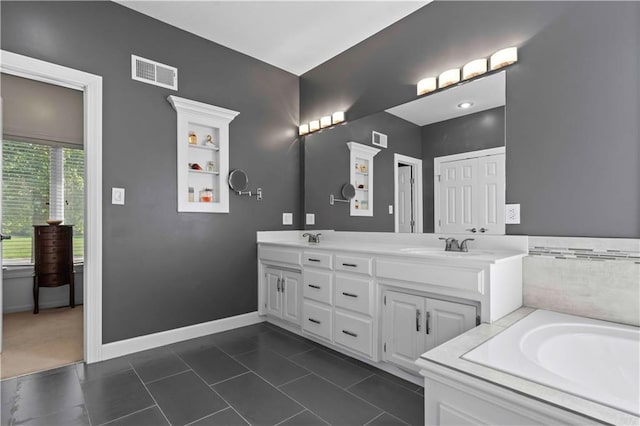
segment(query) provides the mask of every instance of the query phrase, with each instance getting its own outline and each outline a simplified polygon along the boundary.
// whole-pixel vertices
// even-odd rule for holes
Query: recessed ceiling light
[[[457,105],[459,108],[464,109],[470,108],[470,107],[474,105],[474,103],[472,102],[466,101]]]

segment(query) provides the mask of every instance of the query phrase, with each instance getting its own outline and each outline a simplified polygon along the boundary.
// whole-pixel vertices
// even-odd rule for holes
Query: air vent
[[[381,132],[372,131],[372,144],[378,146],[385,148],[387,148],[387,139],[388,139],[387,135],[380,133]]]
[[[174,90],[177,90],[177,68],[173,67],[147,59],[135,55],[131,55],[132,79],[135,80]]]

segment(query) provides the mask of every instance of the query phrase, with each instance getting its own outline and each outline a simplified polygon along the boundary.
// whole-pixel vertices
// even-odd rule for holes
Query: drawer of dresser
[[[46,253],[38,253],[37,258],[37,263],[63,263],[68,262],[69,258],[68,254],[68,248],[65,246],[65,250],[56,252]]]
[[[40,247],[37,249],[40,254],[40,255],[65,253],[68,249],[69,248],[65,245],[53,245],[55,246]]]
[[[303,285],[303,294],[305,298],[312,299],[324,303],[331,305],[331,302],[333,274],[329,272],[313,271],[306,269],[304,270]]]
[[[259,252],[259,259],[263,261],[272,261],[282,263],[294,264],[299,266],[301,263],[300,259],[301,257],[301,250],[288,249],[275,247],[260,247]]]
[[[40,263],[37,267],[37,273],[42,274],[55,274],[60,273],[67,272],[69,268],[69,264],[62,262],[64,263]]]
[[[57,274],[44,274],[38,275],[37,280],[39,286],[57,286],[62,285],[69,284],[70,280],[68,279],[70,278],[68,274],[59,273]]]
[[[334,321],[334,342],[370,357],[372,356],[372,319],[365,320],[344,312],[336,311]]]
[[[302,327],[304,331],[315,335],[325,339],[331,341],[332,323],[332,311],[330,307],[323,306],[311,301],[305,300],[303,304],[303,322]]]
[[[373,260],[369,257],[352,256],[340,255],[336,255],[335,266],[335,270],[338,270],[372,275],[372,264]]]
[[[61,239],[58,238],[52,239],[41,238],[38,243],[39,243],[41,247],[56,247],[60,246],[67,247],[69,246],[69,242],[67,238]]]
[[[372,315],[373,295],[373,281],[366,278],[355,278],[348,276],[337,274],[335,278],[335,291],[334,302],[335,306],[361,313],[367,315]]]
[[[312,266],[320,268],[331,269],[332,267],[332,254],[328,253],[305,251],[303,257],[303,264],[306,266]]]

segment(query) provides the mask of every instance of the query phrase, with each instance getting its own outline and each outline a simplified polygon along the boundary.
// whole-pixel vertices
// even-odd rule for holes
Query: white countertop
[[[523,307],[491,324],[484,323],[473,329],[423,354],[417,362],[419,366],[428,368],[429,364],[434,363],[506,388],[531,397],[594,419],[601,422],[619,425],[640,425],[640,418],[619,410],[525,379],[463,359],[463,355],[500,333],[535,310],[531,308]]]
[[[489,263],[497,263],[519,257],[523,257],[528,253],[511,250],[489,249],[480,249],[470,248],[468,252],[445,252],[443,241],[441,247],[425,246],[416,244],[357,241],[322,241],[317,244],[299,240],[284,241],[259,241],[259,244],[277,245],[286,247],[299,248],[311,251],[325,250],[336,251],[365,253],[375,255],[385,255],[398,256],[415,259],[437,259],[452,262],[467,261]]]

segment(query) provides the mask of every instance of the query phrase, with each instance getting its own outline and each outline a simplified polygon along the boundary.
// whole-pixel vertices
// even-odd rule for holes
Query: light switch
[[[393,205],[388,205],[388,214],[391,215],[393,214]]]
[[[112,204],[117,205],[124,205],[125,203],[125,189],[123,188],[117,188],[113,187],[112,190]]]
[[[315,225],[315,214],[311,213],[307,213],[305,223],[306,221],[306,225]]]
[[[282,224],[285,225],[293,225],[293,214],[291,213],[283,213],[282,216]]]
[[[506,204],[505,217],[505,224],[520,224],[520,204]]]

